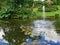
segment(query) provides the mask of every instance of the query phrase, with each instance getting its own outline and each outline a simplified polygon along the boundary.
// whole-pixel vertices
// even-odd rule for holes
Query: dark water
[[[7,40],[8,42],[15,43],[17,45],[17,44],[21,44],[21,43],[26,41],[27,36],[30,36],[26,34],[32,30],[31,28],[32,22],[32,20],[19,20],[13,19],[11,20],[0,20],[0,28],[1,26],[0,31],[2,29],[3,30],[5,35],[3,35],[3,38]],[[17,42],[14,42],[15,41]]]
[[[35,20],[23,20],[15,19],[12,19],[8,20],[0,20],[0,26],[3,30],[5,35],[2,37],[9,42],[10,42],[10,44],[16,45],[20,44],[24,42],[26,42],[27,37],[30,37],[31,32],[34,25],[33,26],[33,21]],[[56,31],[59,35],[60,31],[60,21],[58,20],[52,20],[55,21],[54,24],[54,26],[56,27]],[[0,28],[0,30],[1,30],[1,29]]]

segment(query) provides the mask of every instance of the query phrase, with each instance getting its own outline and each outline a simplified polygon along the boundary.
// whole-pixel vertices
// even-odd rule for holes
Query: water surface
[[[8,43],[8,41],[4,41],[4,40],[7,39],[7,36],[9,38],[8,35],[10,36],[12,36],[12,34],[14,35],[17,32],[17,30],[20,31],[21,29],[20,28],[23,28],[24,30],[23,31],[26,31],[26,33],[25,33],[27,35],[30,32],[31,35],[30,35],[33,39],[35,36],[41,36],[42,38],[41,39],[37,39],[37,42],[38,42],[38,40],[41,42],[42,41],[43,43],[44,41],[46,42],[46,41],[49,42],[52,41],[52,42],[55,42],[55,43],[60,42],[60,36],[59,36],[59,33],[57,33],[56,26],[54,25],[55,20],[52,21],[51,20],[17,20],[17,19],[12,19],[12,20],[0,20],[0,33],[2,34],[0,35],[0,40],[2,40],[3,43]],[[4,39],[4,37],[2,37],[2,35],[6,35],[6,38]],[[16,35],[17,37],[19,37],[19,35],[22,35],[22,33],[19,33],[19,35],[18,36]],[[27,39],[27,37],[24,37],[25,39]],[[34,40],[30,42],[34,42]],[[10,31],[12,31],[11,33]],[[8,33],[9,31],[10,33]],[[13,39],[12,37],[11,39]],[[42,40],[44,38],[44,40]],[[9,34],[7,35],[7,34]],[[21,39],[19,38],[21,40]],[[56,31],[55,30],[56,30]],[[7,33],[6,32],[7,32]],[[24,35],[23,35],[24,36]],[[22,38],[23,39],[23,38]],[[35,39],[36,40],[36,39]],[[13,40],[14,41],[14,40]],[[25,41],[26,41],[26,40]]]

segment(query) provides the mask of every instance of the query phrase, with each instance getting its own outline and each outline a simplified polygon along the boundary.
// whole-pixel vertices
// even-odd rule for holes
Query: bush
[[[50,7],[50,8],[45,6],[45,10],[46,12],[57,11],[58,9],[59,8],[54,6]],[[42,11],[42,7],[41,5],[38,9],[38,11]]]
[[[43,11],[42,10],[43,5],[45,5],[45,10],[46,12],[57,11],[58,9],[58,8],[55,4],[54,6],[52,0],[50,3],[46,1],[42,4],[42,2],[40,6],[38,9],[39,11]]]
[[[17,13],[14,17],[20,18],[21,19],[25,19],[29,18],[30,15],[32,15],[32,10],[30,8],[26,8],[22,7],[24,8],[20,8]]]
[[[10,6],[5,6],[7,7],[2,8],[0,12],[0,18],[5,19],[3,18],[7,18],[7,19],[12,17],[18,12],[16,10],[11,8]]]
[[[15,10],[11,8],[7,8],[7,7],[3,9],[0,11],[0,18],[4,19],[8,18],[6,19],[15,18],[19,18],[23,19],[24,18],[28,18],[31,14],[32,16],[32,10],[29,8],[22,7],[16,10],[15,8]]]

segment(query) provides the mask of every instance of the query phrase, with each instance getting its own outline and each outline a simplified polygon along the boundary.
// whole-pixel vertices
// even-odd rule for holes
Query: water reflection
[[[0,26],[0,39],[3,39],[2,35],[5,35],[2,28]]]
[[[6,41],[3,37],[3,35],[5,35],[3,30],[0,26],[0,45],[9,45],[8,41]]]
[[[26,22],[28,21],[15,20],[1,20],[0,25],[1,29],[2,28],[5,35],[3,36],[5,40],[6,40],[11,44],[9,45],[13,44],[11,45],[17,45],[22,43],[26,41],[27,36],[31,35],[30,34],[31,29],[30,26],[32,24],[28,23]],[[2,33],[2,32],[1,31],[1,33]]]
[[[59,34],[56,34],[55,28],[54,25],[52,25],[51,21],[46,21],[38,20],[34,21],[34,22],[33,24],[33,20],[17,20],[14,19],[10,20],[0,20],[0,28],[1,26],[0,30],[2,29],[3,31],[2,32],[0,31],[0,33],[5,32],[3,34],[4,36],[2,37],[1,35],[2,40],[3,38],[4,37],[4,39],[8,41],[10,44],[11,45],[21,45],[21,43],[26,42],[27,37],[30,37],[32,33],[31,34],[32,30],[36,30],[34,31],[36,32],[32,31],[35,32],[33,33],[40,31],[42,31],[47,33],[45,34],[44,34],[46,38],[44,39],[48,40],[46,39],[50,40],[50,39],[54,41],[55,41],[60,39],[60,36],[59,39],[57,35]],[[41,37],[41,34],[43,34],[42,32],[40,35],[40,32],[38,33]],[[37,40],[42,41],[40,37],[39,39]],[[42,22],[42,23],[41,24],[41,22]],[[47,24],[47,25],[46,26],[46,24]],[[44,29],[44,30],[43,31],[43,29]],[[47,31],[48,32],[46,32],[46,31]],[[53,33],[53,34],[52,35],[52,33]],[[58,39],[57,40],[57,38],[58,38]],[[5,42],[6,42],[6,41],[5,40]]]

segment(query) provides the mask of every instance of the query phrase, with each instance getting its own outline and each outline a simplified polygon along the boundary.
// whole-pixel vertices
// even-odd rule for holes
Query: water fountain
[[[46,0],[41,0],[42,4],[43,3],[42,11],[43,13],[43,17],[42,15],[44,21],[46,17],[45,12],[45,8],[44,1]]]
[[[36,37],[41,36],[41,39],[39,41],[41,42],[42,40],[43,42],[47,40],[47,42],[51,42],[49,41],[56,42],[54,43],[60,42],[60,36],[56,33],[55,28],[53,24],[53,22],[46,20],[44,19],[46,18],[45,11],[45,7],[43,3],[43,10],[42,8],[43,12],[43,17],[42,15],[43,19],[44,20],[36,20],[33,22],[34,26],[33,30],[32,31],[32,36],[34,37],[38,36]],[[46,0],[41,0],[43,2]],[[41,44],[42,43],[40,43],[40,44]],[[38,44],[37,43],[37,45],[38,45]],[[47,45],[47,44],[46,43],[46,45]]]

